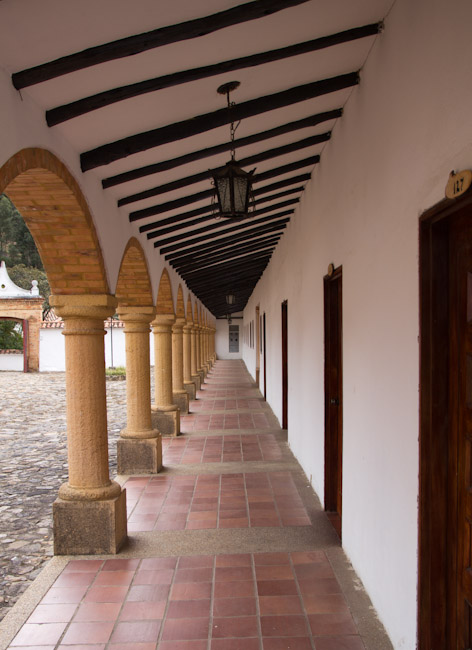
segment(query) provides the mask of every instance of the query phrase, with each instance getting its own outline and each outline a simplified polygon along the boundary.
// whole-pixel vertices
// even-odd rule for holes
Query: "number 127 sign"
[[[451,171],[446,187],[446,191],[445,193],[447,198],[453,199],[465,193],[470,187],[472,183],[472,170],[465,170],[457,173]]]

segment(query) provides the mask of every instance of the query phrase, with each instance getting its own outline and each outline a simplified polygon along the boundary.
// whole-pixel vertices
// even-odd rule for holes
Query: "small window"
[[[229,353],[239,353],[239,325],[229,325]]]

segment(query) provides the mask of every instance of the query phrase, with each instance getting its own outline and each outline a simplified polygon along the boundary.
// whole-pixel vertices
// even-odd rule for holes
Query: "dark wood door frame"
[[[263,318],[263,372],[264,390],[263,395],[264,393],[264,399],[267,399],[267,376],[266,369],[267,365],[266,348],[266,314],[264,311]]]
[[[341,538],[342,506],[343,410],[342,377],[342,267],[338,267],[332,274],[324,277],[324,321],[325,343],[325,495],[325,510],[329,513],[330,519],[338,534]]]
[[[456,375],[452,341],[457,335],[455,331],[456,281],[450,270],[455,268],[454,253],[450,248],[454,224],[465,215],[472,214],[472,195],[468,194],[456,200],[445,200],[423,214],[420,220],[420,391],[419,490],[418,650],[456,650],[463,647],[457,640],[463,632],[457,629],[457,585],[460,578],[458,566],[460,560],[457,549],[458,531],[458,436],[455,424],[456,420],[457,400],[452,394]]]
[[[286,299],[281,305],[282,317],[282,428],[287,430],[288,426],[288,303]]]

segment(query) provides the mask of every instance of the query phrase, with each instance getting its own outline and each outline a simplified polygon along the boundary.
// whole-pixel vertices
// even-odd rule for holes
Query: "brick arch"
[[[0,168],[0,191],[8,196],[23,217],[35,241],[53,293],[58,295],[77,294],[108,294],[109,290],[102,254],[91,215],[85,199],[76,181],[61,161],[46,149],[30,148],[19,151]]]
[[[152,289],[148,268],[144,252],[140,243],[134,236],[129,241],[125,249],[121,263],[115,294],[120,306],[153,306]]]
[[[191,296],[189,295],[187,300],[187,304],[186,317],[187,321],[189,321],[193,322],[193,318],[192,305]]]
[[[194,313],[193,320],[195,325],[197,325],[199,324],[198,311],[198,306],[196,302],[194,305]]]
[[[158,314],[175,314],[174,307],[171,284],[169,275],[167,269],[164,268],[160,280],[157,299],[156,308]]]
[[[182,287],[179,283],[179,285],[177,294],[176,313],[176,317],[179,318],[185,318],[185,307]]]

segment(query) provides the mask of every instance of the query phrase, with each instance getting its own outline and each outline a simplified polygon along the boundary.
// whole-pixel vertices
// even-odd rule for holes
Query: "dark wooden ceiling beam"
[[[104,189],[149,175],[173,169],[186,164],[231,150],[231,142],[225,143],[193,152],[168,160],[135,169],[102,179],[102,185]],[[315,126],[321,123],[339,118],[342,114],[342,109],[338,108],[295,121],[243,138],[234,140],[235,149],[253,144],[298,130]]]
[[[190,265],[187,267],[178,270],[176,271],[180,274],[188,273],[193,271],[202,270],[202,271],[213,267],[217,263],[226,261],[237,260],[238,258],[236,253],[234,253],[230,256],[216,256],[203,264],[195,266]],[[246,254],[251,254],[257,251],[263,253],[272,253],[275,249],[274,245],[271,246],[269,245],[264,248],[259,249],[248,247],[241,251],[240,258],[241,258]]]
[[[201,227],[194,230],[188,231],[174,235],[165,239],[161,239],[154,243],[155,247],[163,246],[187,239],[194,236],[220,229],[227,224],[218,222],[216,223]],[[269,206],[260,210],[259,214],[277,209],[281,209],[297,203],[299,198],[281,202],[275,206]],[[243,229],[251,225],[247,220],[237,222],[239,226],[239,229]],[[146,238],[151,239],[153,235],[152,233],[148,233]],[[223,230],[222,233],[230,231],[228,230]]]
[[[209,270],[211,273],[215,266],[221,262],[228,261],[232,261],[233,258],[222,257],[209,262],[205,265],[187,269],[178,272],[183,278],[185,274],[190,273],[194,271],[204,271]],[[235,259],[241,259],[241,265],[244,266],[247,260],[252,259],[251,255],[256,251],[250,250],[252,251],[247,251],[247,256],[243,253],[240,257]],[[272,246],[273,247],[268,247],[259,251],[262,255],[263,254],[271,255],[276,248]]]
[[[251,291],[257,280],[262,274],[268,263],[268,260],[263,260],[259,265],[252,268],[247,271],[240,271],[224,275],[215,281],[214,277],[204,280],[202,280],[197,283],[189,282],[188,286],[192,291],[197,288],[198,295],[205,299],[212,299],[219,294],[225,295],[230,292],[235,288],[242,292]]]
[[[234,289],[242,293],[247,291],[248,286],[251,287],[251,281],[248,282],[248,278],[251,278],[260,271],[257,269],[255,270],[251,270],[250,274],[241,272],[230,277],[226,275],[216,280],[213,278],[209,280],[203,281],[198,284],[199,293],[206,299],[214,296],[218,296],[218,293],[225,295]]]
[[[224,236],[229,233],[240,231],[244,228],[242,227],[241,222],[236,225],[221,231],[194,237],[188,240],[177,243],[171,244],[160,249],[160,254],[164,254],[181,249],[190,250],[186,247],[191,247],[203,241],[208,241],[212,239],[216,243],[215,237]],[[270,222],[275,224],[277,220],[284,218],[284,223],[291,221],[289,215],[293,214],[293,209],[263,217],[264,223]],[[257,220],[259,225],[263,220]],[[155,241],[154,247],[158,247]],[[255,222],[252,222],[252,227]]]
[[[261,247],[269,241],[277,241],[281,238],[281,233],[274,233],[270,231],[257,239],[254,239],[254,236],[239,236],[235,235],[227,239],[231,240],[216,246],[214,245],[204,249],[197,254],[182,256],[176,258],[170,262],[173,267],[177,269],[181,268],[187,264],[198,264],[201,260],[205,260],[211,256],[228,253],[232,253],[235,249],[235,245],[238,244],[238,249],[248,246]],[[233,241],[232,237],[236,238]]]
[[[107,90],[54,108],[46,111],[46,121],[50,127],[66,121],[124,100],[178,85],[234,71],[277,61],[378,34],[381,28],[381,22],[367,25],[285,47],[202,67],[186,70]]]
[[[190,228],[190,227],[199,226],[203,223],[213,220],[218,217],[218,214],[210,214],[206,216],[198,217],[190,221],[186,221],[178,225],[173,224],[164,228],[157,229],[148,233],[147,238],[151,239]],[[300,201],[298,197],[292,200],[278,203],[264,208],[259,207],[249,214],[249,219],[287,206]],[[257,201],[253,201],[250,205],[250,207],[258,206],[262,203],[269,201],[281,199],[294,193],[302,192],[303,188],[298,187],[276,194],[261,198]],[[220,226],[219,221],[214,227]]]
[[[84,50],[13,74],[12,79],[14,87],[18,90],[38,83],[109,61],[134,55],[169,44],[200,37],[228,27],[264,17],[290,7],[302,4],[308,0],[256,0],[258,1],[243,4],[215,14],[156,29],[151,31],[120,39]]]
[[[253,184],[258,183],[299,169],[317,164],[320,159],[320,155],[315,155],[267,171],[253,176]],[[208,172],[201,173],[174,181],[161,186],[162,193],[173,191],[187,186],[191,184],[205,180],[209,177]],[[145,210],[130,213],[129,217],[130,221],[135,221],[153,215],[148,213],[153,209],[149,208]]]
[[[203,207],[157,221],[140,226],[138,231],[141,233],[147,232],[161,227],[177,223],[179,223],[188,219],[208,213],[213,214],[215,210],[215,205],[209,205]],[[297,183],[304,182],[310,179],[311,174],[307,173],[276,182],[253,191],[254,196],[258,196],[271,191],[288,187]],[[214,190],[210,190],[211,194],[214,194]]]
[[[273,148],[239,160],[238,162],[241,167],[246,167],[267,160],[289,154],[302,149],[326,142],[330,139],[331,133],[327,132],[289,143],[289,144]],[[158,186],[123,198],[118,201],[118,207],[131,203],[153,197],[162,194],[162,186]],[[153,210],[161,206],[152,206],[129,214],[130,221],[160,213]],[[196,175],[199,181],[208,178],[212,178],[215,174],[224,169],[224,165],[220,167],[206,171]],[[200,200],[206,197],[200,193]],[[182,203],[174,207],[180,207],[186,203]],[[192,177],[187,177],[187,185],[189,181]],[[176,201],[183,201],[183,199],[179,199]]]
[[[205,256],[200,257],[196,260],[178,264],[172,264],[178,273],[185,272],[196,269],[201,269],[213,263],[225,260],[235,259],[243,254],[256,251],[262,251],[266,249],[274,250],[276,244],[280,238],[280,235],[266,239],[257,243],[250,242],[235,248],[228,248],[223,251],[217,251]]]
[[[294,87],[281,92],[240,103],[233,106],[230,113],[226,107],[213,112],[201,115],[179,122],[121,139],[82,153],[80,157],[82,171],[87,171],[113,162],[134,154],[165,144],[186,138],[209,131],[234,121],[238,121],[260,114],[354,86],[359,83],[359,72],[354,72]]]
[[[254,232],[254,229],[230,235],[226,237],[217,240],[213,240],[207,244],[201,244],[190,249],[186,249],[165,256],[166,261],[168,261],[173,265],[190,260],[196,259],[201,254],[205,254],[220,250],[227,246],[234,245],[259,236],[273,235],[270,222],[263,225],[261,232]],[[265,225],[268,228],[267,233],[262,231]],[[191,251],[190,253],[186,251]]]
[[[198,271],[182,274],[180,275],[186,282],[202,280],[214,277],[215,273],[220,274],[228,273],[237,269],[240,269],[250,275],[254,268],[259,268],[259,266],[270,259],[270,254],[260,254],[262,255],[249,256],[236,263],[219,263],[207,268],[203,271]]]

